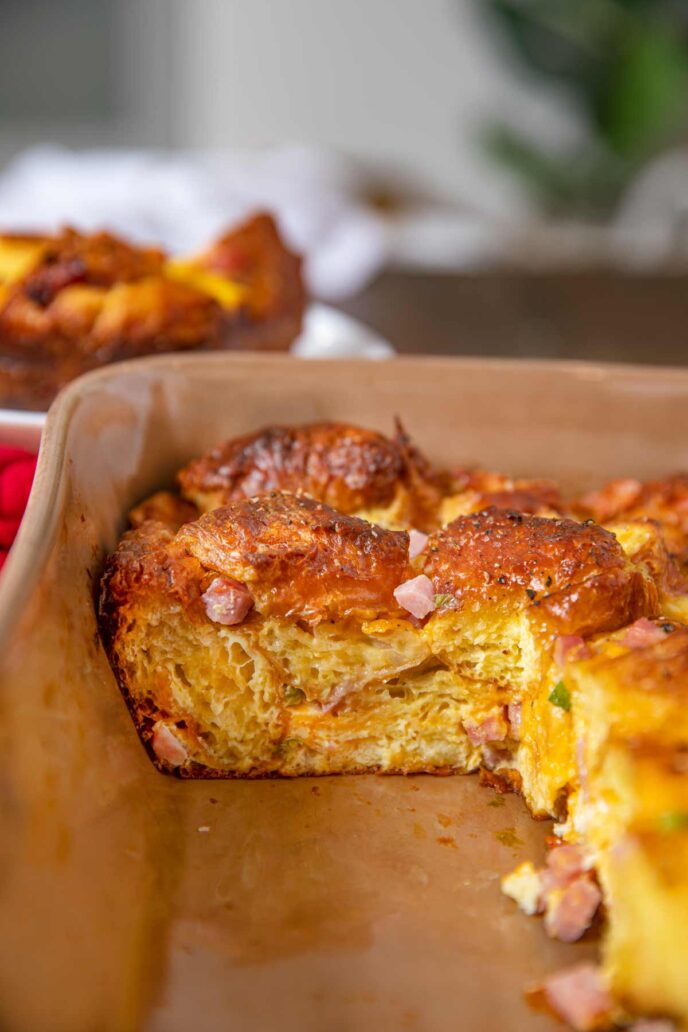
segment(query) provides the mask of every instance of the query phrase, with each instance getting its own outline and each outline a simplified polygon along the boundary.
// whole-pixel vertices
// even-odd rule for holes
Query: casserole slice
[[[632,1012],[667,1014],[688,1022],[688,937],[688,628],[663,620],[641,621],[634,627],[592,644],[590,658],[569,664],[564,677],[571,690],[577,781],[564,831],[567,840],[583,844],[597,871],[606,908],[606,928],[602,953],[604,975],[617,998]]]
[[[556,635],[593,633],[622,626],[657,606],[654,582],[629,562],[613,536],[597,526],[495,510],[461,518],[428,537],[421,552],[412,556],[410,536],[343,513],[304,495],[276,492],[236,501],[188,521],[166,497],[141,509],[139,526],[127,534],[105,568],[101,598],[101,628],[108,652],[141,735],[160,766],[186,776],[471,770],[482,764],[520,782],[520,741],[530,733],[526,704],[546,676]]]

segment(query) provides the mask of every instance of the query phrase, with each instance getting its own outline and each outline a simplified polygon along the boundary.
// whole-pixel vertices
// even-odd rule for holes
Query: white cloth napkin
[[[306,283],[314,296],[334,300],[356,293],[374,276],[386,259],[387,237],[384,221],[358,199],[359,174],[353,165],[333,153],[302,147],[236,153],[111,150],[73,151],[48,145],[32,148],[14,160],[0,176],[0,229],[52,231],[67,223],[86,230],[106,228],[140,242],[159,243],[173,253],[185,253],[202,247],[226,228],[259,208],[273,211],[289,244],[304,255]]]

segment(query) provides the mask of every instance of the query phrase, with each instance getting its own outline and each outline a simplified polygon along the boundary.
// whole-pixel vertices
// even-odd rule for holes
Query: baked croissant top
[[[448,597],[451,605],[460,608],[478,600],[522,606],[531,609],[534,618],[555,625],[560,633],[588,634],[620,626],[657,607],[654,581],[629,561],[613,534],[595,524],[579,523],[569,519],[540,517],[494,508],[458,518],[430,539],[424,571],[433,582],[436,592]]]
[[[394,438],[344,423],[322,422],[299,426],[275,426],[225,442],[181,471],[177,478],[182,494],[205,511],[235,500],[277,490],[303,492],[347,514],[364,513],[406,501],[407,519],[421,527],[436,520],[434,510],[440,501],[437,480],[425,460],[400,428]]]
[[[204,567],[246,585],[261,614],[300,618],[314,623],[327,619],[345,619],[355,613],[359,619],[372,619],[384,615],[402,615],[392,593],[405,578],[408,570],[408,533],[386,530],[359,518],[346,515],[308,497],[276,492],[263,497],[240,500],[202,516],[197,520],[181,527],[175,542]]]
[[[606,523],[614,520],[651,519],[660,524],[669,552],[682,563],[688,562],[688,475],[680,473],[663,479],[645,482],[630,478],[617,479],[609,482],[600,489],[584,494],[575,504],[574,509],[580,516],[592,518],[601,523]]]

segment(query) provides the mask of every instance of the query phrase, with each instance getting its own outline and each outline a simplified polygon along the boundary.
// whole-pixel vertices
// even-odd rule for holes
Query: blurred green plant
[[[587,130],[584,141],[569,154],[551,154],[508,124],[497,123],[487,132],[486,145],[492,157],[513,172],[547,212],[575,216],[600,216],[610,212],[633,176],[650,158],[683,138],[688,124],[688,3],[684,0],[483,0],[521,62],[544,83],[556,83],[566,89],[577,105]]]

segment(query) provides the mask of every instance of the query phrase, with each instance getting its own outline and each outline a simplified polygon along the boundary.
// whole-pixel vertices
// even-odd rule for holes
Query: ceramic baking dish
[[[300,363],[286,357],[208,355],[150,359],[113,366],[72,383],[49,414],[30,506],[0,585],[0,1027],[7,1032],[106,1032],[110,1030],[308,1032],[475,1029],[486,1032],[555,1028],[548,1017],[531,1011],[520,996],[524,986],[589,952],[590,946],[565,947],[548,942],[539,922],[524,920],[498,892],[498,877],[519,859],[537,854],[549,826],[530,821],[516,797],[496,798],[473,778],[330,778],[283,781],[183,782],[157,774],[141,748],[98,641],[93,601],[103,556],[117,541],[130,503],[168,481],[177,466],[218,440],[272,422],[340,418],[389,431],[396,413],[435,461],[458,464],[477,462],[523,474],[561,477],[567,487],[579,488],[613,475],[660,475],[688,465],[688,372],[585,365],[430,359]]]

